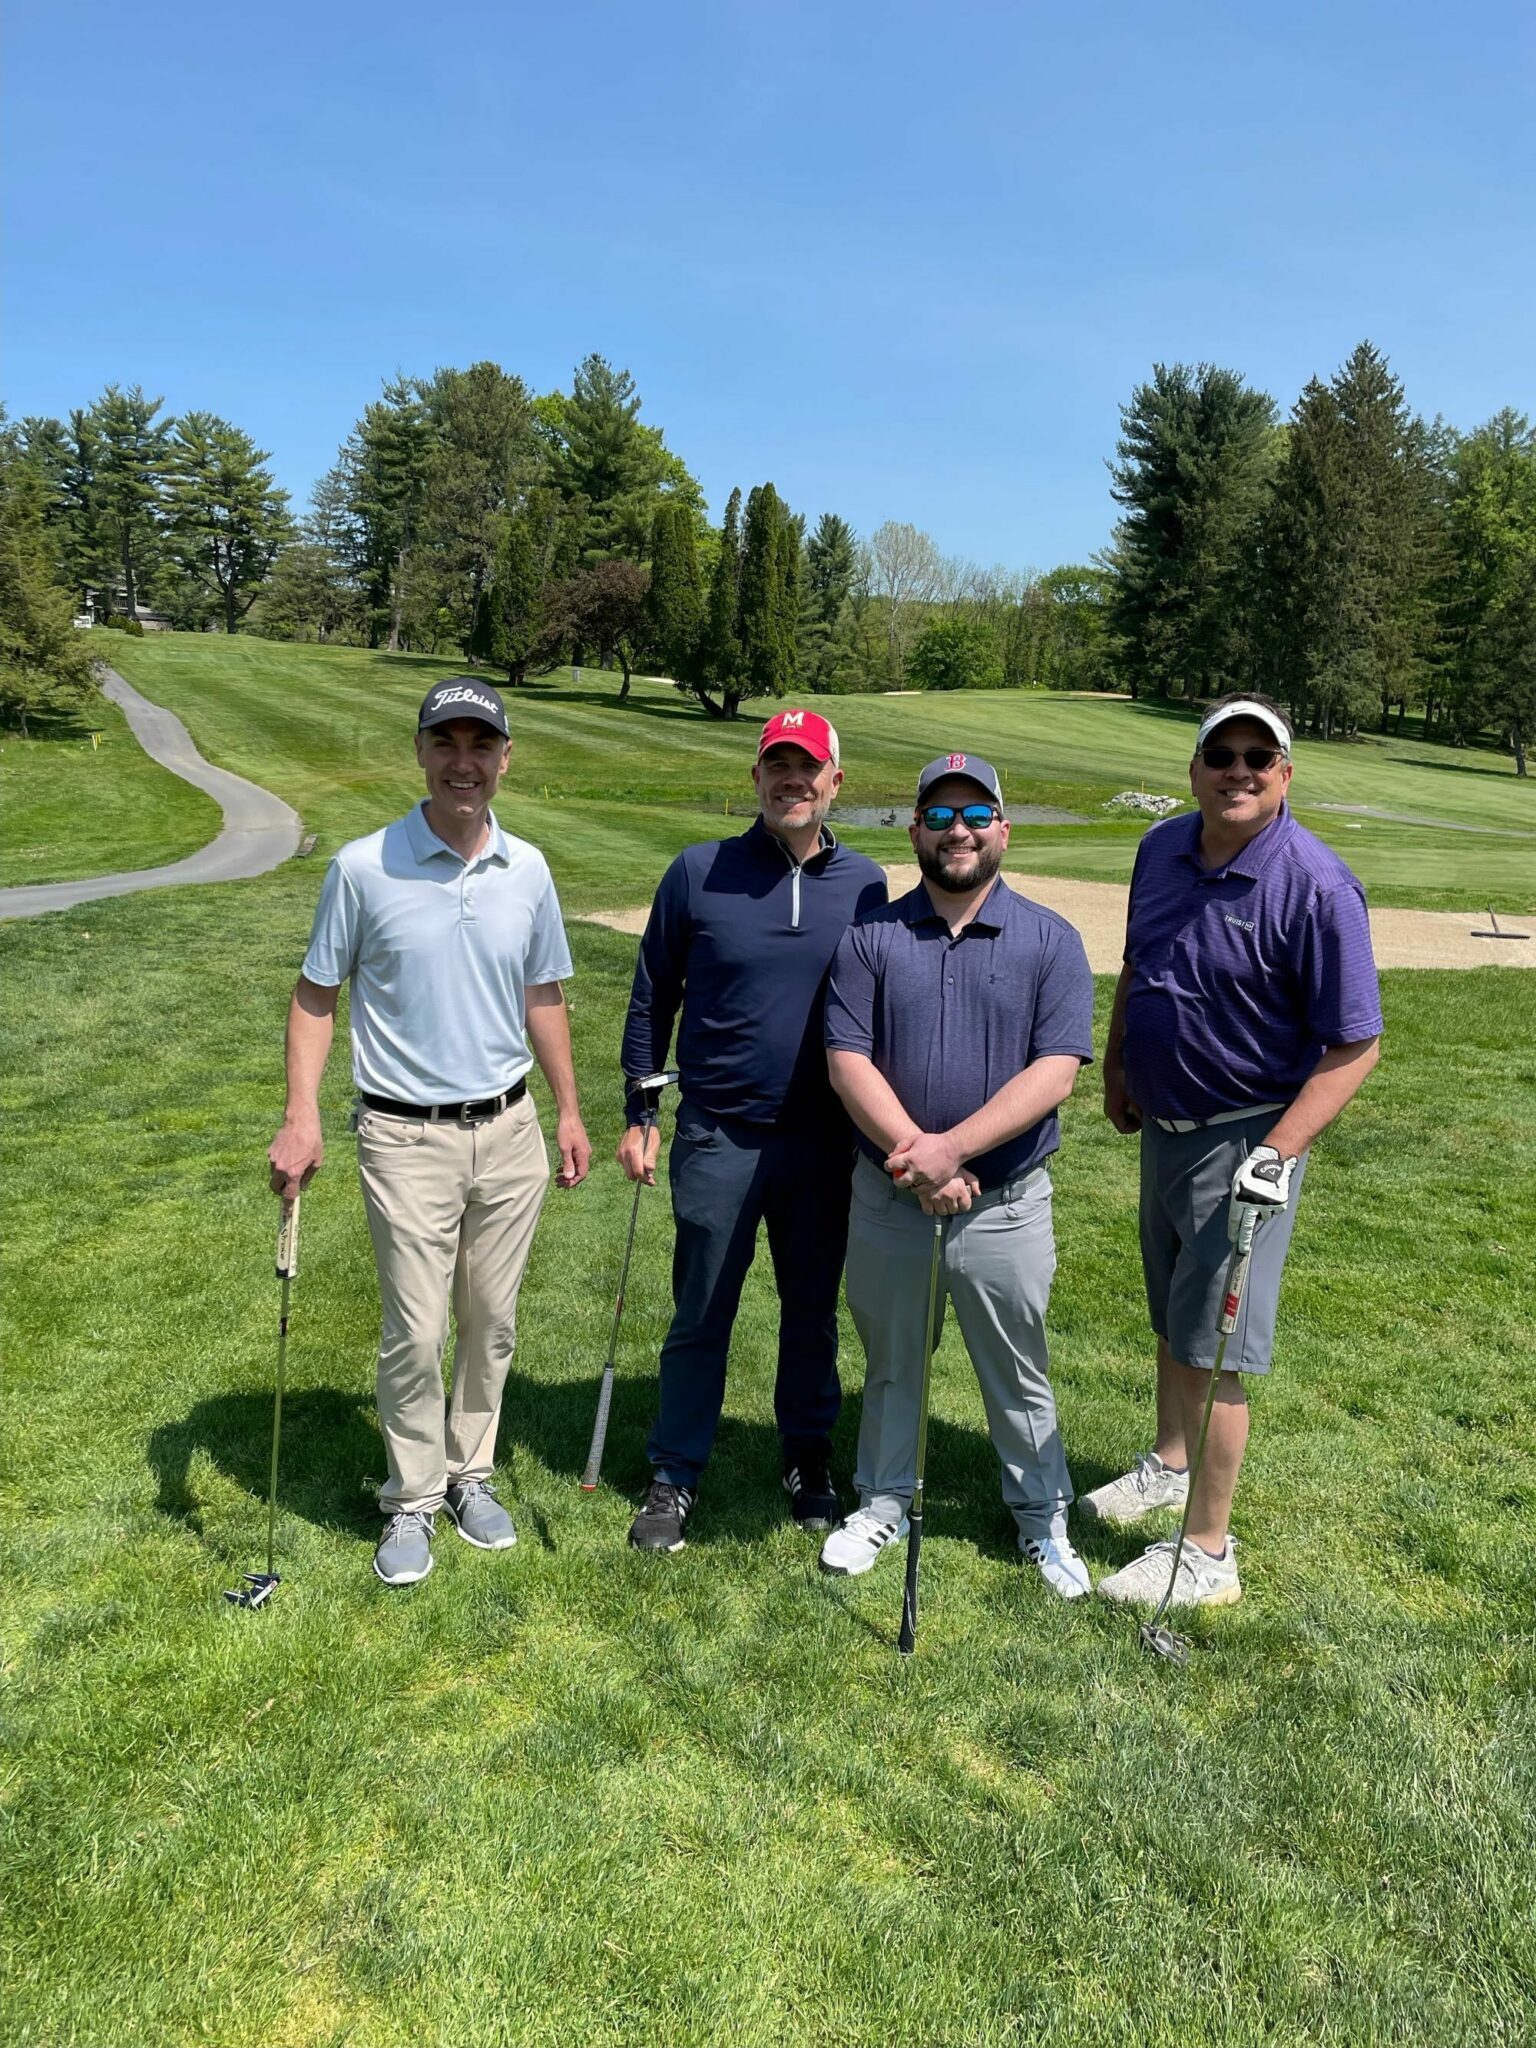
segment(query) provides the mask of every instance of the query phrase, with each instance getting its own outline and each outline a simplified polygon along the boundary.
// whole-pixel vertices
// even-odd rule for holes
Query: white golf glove
[[[1240,1165],[1233,1179],[1228,1221],[1229,1240],[1237,1243],[1242,1209],[1254,1210],[1259,1217],[1282,1212],[1288,1204],[1292,1176],[1298,1163],[1297,1157],[1283,1158],[1275,1147],[1265,1144],[1255,1148]]]

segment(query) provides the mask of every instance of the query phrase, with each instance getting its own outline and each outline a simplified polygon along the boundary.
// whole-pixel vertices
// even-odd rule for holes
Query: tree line
[[[1508,408],[1468,434],[1413,414],[1384,355],[1364,341],[1330,380],[1311,379],[1283,422],[1270,395],[1248,386],[1237,372],[1207,364],[1158,365],[1124,407],[1111,488],[1123,512],[1106,559],[1114,669],[1133,696],[1204,700],[1233,689],[1260,687],[1288,707],[1300,728],[1327,737],[1401,725],[1408,710],[1422,711],[1426,735],[1458,743],[1490,728],[1508,741],[1523,776],[1536,715],[1536,435],[1526,417]]]
[[[1284,421],[1271,397],[1214,365],[1159,364],[1124,406],[1110,486],[1122,513],[1109,548],[1094,562],[1020,573],[945,556],[926,532],[891,520],[863,538],[834,511],[810,524],[767,482],[733,492],[716,527],[696,478],[643,411],[632,376],[594,353],[576,368],[570,390],[539,393],[493,361],[384,381],[297,518],[251,436],[207,411],[171,417],[139,387],[115,387],[68,417],[0,424],[0,715],[89,687],[90,660],[72,640],[67,618],[82,605],[133,629],[146,607],[174,626],[459,655],[517,684],[569,661],[619,670],[621,697],[641,665],[671,678],[710,715],[733,718],[746,700],[798,693],[1047,687],[1202,700],[1237,687],[1262,688],[1289,706],[1302,729],[1339,737],[1422,710],[1429,734],[1458,741],[1490,727],[1509,739],[1523,775],[1536,695],[1536,435],[1512,410],[1467,435],[1413,415],[1383,356],[1363,343],[1330,382],[1311,380]]]

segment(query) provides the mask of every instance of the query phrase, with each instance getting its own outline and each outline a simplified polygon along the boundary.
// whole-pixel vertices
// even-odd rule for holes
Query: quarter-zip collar
[[[805,862],[798,861],[784,842],[768,830],[760,816],[745,836],[750,840],[755,836],[762,842],[761,850],[766,854],[772,848],[789,868],[791,876],[791,905],[790,928],[798,930],[801,925],[801,877],[805,867],[824,861],[838,849],[838,843],[830,828],[823,824],[820,830],[818,847]]]

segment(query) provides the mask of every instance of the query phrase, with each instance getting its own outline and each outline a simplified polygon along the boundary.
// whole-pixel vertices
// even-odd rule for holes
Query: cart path
[[[1536,936],[1508,943],[1472,937],[1473,930],[1487,926],[1486,913],[1426,911],[1388,908],[1369,912],[1377,966],[1385,968],[1461,968],[1494,965],[1536,967]],[[1082,935],[1093,972],[1117,973],[1122,961],[1128,892],[1126,886],[1027,874],[1007,870],[1004,874],[1011,887],[1066,917]],[[648,905],[618,911],[593,913],[583,920],[636,936],[645,928]],[[921,877],[915,864],[886,867],[892,898],[913,887]],[[1500,916],[1499,923],[1536,935],[1536,918]]]
[[[298,814],[273,794],[205,760],[178,717],[144,697],[114,671],[106,669],[102,693],[122,709],[136,739],[153,760],[215,799],[223,813],[223,828],[204,848],[174,863],[158,867],[47,884],[23,885],[0,890],[0,919],[14,919],[69,909],[84,903],[159,888],[253,878],[269,872],[296,853],[302,829]]]

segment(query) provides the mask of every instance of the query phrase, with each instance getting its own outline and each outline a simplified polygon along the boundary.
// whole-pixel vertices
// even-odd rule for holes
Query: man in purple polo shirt
[[[834,958],[825,1014],[830,1078],[858,1127],[862,1155],[854,1171],[846,1278],[848,1304],[868,1357],[855,1480],[861,1507],[822,1547],[823,1569],[846,1576],[868,1571],[884,1547],[905,1535],[914,1484],[934,1215],[945,1217],[942,1300],[951,1298],[976,1373],[1021,1553],[1057,1595],[1074,1599],[1091,1591],[1088,1572],[1067,1538],[1066,1511],[1073,1497],[1048,1372],[1045,1317],[1055,1265],[1049,1156],[1059,1148],[1058,1108],[1091,1055],[1092,981],[1080,936],[1063,918],[1009,890],[998,872],[1009,835],[995,770],[979,757],[953,753],[929,764],[921,773],[910,836],[925,880],[896,903],[866,913],[844,937]]]
[[[1199,729],[1189,775],[1198,812],[1157,825],[1141,839],[1132,879],[1124,966],[1119,979],[1104,1064],[1106,1114],[1121,1133],[1141,1132],[1140,1248],[1157,1354],[1157,1439],[1129,1472],[1081,1500],[1086,1518],[1132,1524],[1157,1508],[1182,1507],[1215,1355],[1231,1236],[1244,1203],[1262,1210],[1247,1286],[1211,1417],[1172,1604],[1231,1605],[1242,1593],[1228,1523],[1249,1427],[1241,1374],[1269,1370],[1279,1286],[1310,1145],[1353,1097],[1377,1061],[1382,1020],[1364,893],[1345,863],[1293,818],[1285,801],[1292,774],[1290,729],[1279,707],[1260,695],[1233,695],[1213,703]],[[1098,1587],[1109,1599],[1156,1603],[1167,1588],[1174,1544],[1159,1541]]]

